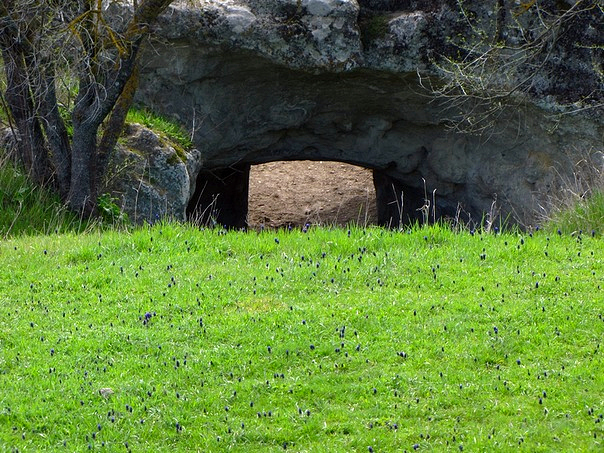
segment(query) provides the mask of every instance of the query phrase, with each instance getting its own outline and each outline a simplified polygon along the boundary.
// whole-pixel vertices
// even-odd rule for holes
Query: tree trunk
[[[68,197],[71,179],[71,152],[68,134],[64,121],[60,114],[55,89],[55,71],[53,65],[50,65],[42,80],[44,97],[42,101],[42,105],[43,115],[45,119],[45,129],[48,145],[50,152],[50,157],[54,170],[54,178],[61,198],[64,202]]]
[[[2,54],[6,75],[6,89],[5,96],[18,130],[17,145],[18,154],[23,164],[35,183],[43,186],[49,181],[51,172],[44,137],[37,114],[34,102],[29,91],[28,80],[28,69],[24,52],[16,44],[11,47],[4,47]]]
[[[127,114],[133,102],[135,92],[138,87],[139,73],[139,67],[137,62],[130,77],[127,82],[112,111],[105,125],[103,135],[98,150],[98,162],[96,186],[101,188],[102,180],[105,175],[108,163],[116,145],[119,137],[123,131]]]
[[[67,203],[70,208],[86,217],[93,215],[95,213],[97,196],[95,184],[96,152],[96,134],[98,129],[98,125],[83,123],[78,124],[74,124],[74,134],[71,150],[71,172],[70,189],[67,198]]]
[[[109,29],[98,0],[80,0],[74,3],[74,15],[66,28],[61,15],[52,2],[17,0],[0,0],[0,44],[7,80],[5,98],[18,131],[18,153],[35,181],[43,185],[54,174],[61,195],[71,209],[87,216],[95,212],[98,183],[104,176],[108,159],[120,133],[137,85],[135,70],[138,51],[150,27],[173,0],[141,0],[134,3],[134,11],[125,31],[117,34]],[[70,33],[78,47],[66,60],[77,63],[78,93],[72,114],[73,128],[73,140],[70,148],[66,129],[58,108],[55,90],[55,67],[44,55],[53,55],[52,48],[62,30]],[[98,128],[113,109],[115,113],[109,120],[105,136],[100,145],[100,156],[97,147]],[[106,60],[111,56],[115,57],[113,61]]]

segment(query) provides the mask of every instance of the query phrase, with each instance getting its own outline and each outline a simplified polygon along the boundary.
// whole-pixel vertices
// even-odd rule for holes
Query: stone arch
[[[548,63],[528,79],[521,67],[501,78],[493,73],[494,91],[435,90],[451,81],[438,62],[440,58],[463,58],[465,44],[477,46],[475,28],[454,2],[439,0],[315,0],[311,1],[235,0],[227,2],[203,2],[193,5],[173,4],[154,26],[154,42],[141,55],[137,102],[184,125],[190,132],[198,158],[190,161],[179,192],[189,199],[195,182],[212,187],[225,186],[218,193],[245,191],[245,184],[226,184],[232,172],[245,172],[248,165],[275,160],[310,159],[351,161],[374,169],[377,190],[405,193],[410,218],[418,216],[412,201],[434,194],[434,216],[455,215],[458,206],[478,223],[496,202],[500,217],[526,225],[535,225],[537,210],[561,178],[571,178],[581,152],[592,154],[601,148],[604,126],[597,72],[591,63],[599,49],[587,46],[565,59],[577,42],[595,43],[598,16],[588,11],[576,17],[584,32],[548,51]],[[464,3],[489,35],[494,4],[470,0]],[[128,5],[114,2],[108,10],[117,25],[128,13]],[[196,191],[189,212],[197,212],[203,197]],[[509,24],[510,44],[519,36],[516,24]],[[514,90],[501,97],[509,87],[526,85],[528,92]],[[387,218],[389,203],[380,203]],[[241,222],[233,217],[228,223],[236,226]],[[503,104],[488,102],[505,98]]]
[[[196,35],[184,34],[165,45],[158,44],[145,56],[137,100],[153,110],[173,118],[187,127],[200,154],[200,168],[189,174],[196,186],[187,210],[190,218],[200,217],[211,212],[220,223],[233,228],[245,228],[250,165],[280,160],[317,160],[345,162],[373,169],[377,197],[379,224],[394,226],[400,223],[398,204],[403,196],[403,223],[422,218],[421,208],[427,197],[431,203],[431,218],[455,217],[460,207],[465,221],[479,222],[492,208],[494,201],[502,218],[534,226],[539,196],[549,192],[555,169],[571,173],[572,147],[588,149],[601,140],[602,126],[567,116],[562,128],[537,106],[526,104],[502,111],[488,133],[476,135],[453,130],[450,126],[466,114],[463,106],[453,110],[447,99],[430,97],[418,79],[416,60],[399,58],[405,47],[364,50],[362,66],[354,53],[340,61],[340,54],[303,53],[312,47],[296,47],[295,36],[289,38],[286,54],[272,55],[257,48],[215,45],[199,46]],[[304,62],[295,58],[300,55],[321,60]],[[399,17],[404,24],[421,16]],[[280,33],[290,30],[279,26],[275,29]],[[323,65],[323,57],[328,59],[330,65]]]
[[[496,193],[502,201],[509,191],[523,188],[501,175],[522,152],[506,140],[491,141],[487,146],[481,138],[466,137],[448,130],[441,105],[430,101],[418,86],[416,73],[401,74],[361,69],[342,73],[314,73],[284,67],[245,52],[211,52],[199,54],[189,46],[169,48],[169,56],[157,47],[159,61],[151,60],[142,72],[138,98],[152,109],[177,119],[194,132],[194,142],[201,154],[201,169],[192,174],[197,186],[188,209],[189,217],[199,217],[211,205],[220,210],[220,222],[234,228],[243,228],[250,165],[280,160],[309,160],[340,161],[374,170],[380,225],[398,225],[400,217],[397,206],[403,194],[403,222],[420,218],[426,192],[431,195],[436,188],[436,217],[454,216],[459,203],[477,220],[489,209]],[[173,68],[183,71],[184,61],[188,62],[187,71],[172,75]],[[518,180],[524,175],[513,175]]]

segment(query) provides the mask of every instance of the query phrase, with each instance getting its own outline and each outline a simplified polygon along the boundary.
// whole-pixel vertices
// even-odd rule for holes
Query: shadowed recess
[[[307,224],[340,225],[355,223],[360,225],[377,224],[385,226],[395,226],[421,219],[422,211],[415,208],[425,203],[425,193],[408,186],[382,170],[369,168],[338,161],[304,161],[281,161],[258,164],[241,164],[200,172],[197,177],[196,190],[187,209],[188,218],[194,222],[207,225],[220,225],[227,228],[303,226]]]

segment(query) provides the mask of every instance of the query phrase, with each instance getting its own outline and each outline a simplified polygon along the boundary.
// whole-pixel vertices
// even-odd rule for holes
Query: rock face
[[[510,99],[495,97],[486,104],[461,96],[434,96],[427,86],[441,87],[446,75],[438,65],[439,57],[461,53],[456,37],[473,35],[467,16],[510,43],[520,40],[510,23],[534,19],[532,11],[494,11],[479,1],[466,1],[467,10],[458,10],[458,2],[443,0],[203,0],[191,7],[191,2],[174,3],[161,20],[156,31],[158,36],[143,57],[138,102],[176,119],[193,132],[195,146],[200,150],[200,166],[190,169],[189,177],[195,177],[197,189],[192,195],[176,188],[179,214],[189,195],[188,215],[236,227],[245,226],[249,165],[281,160],[335,160],[373,168],[380,223],[391,224],[422,217],[429,208],[430,217],[451,216],[478,221],[495,206],[502,216],[525,225],[532,224],[542,196],[555,189],[559,177],[572,171],[574,162],[603,147],[604,127],[602,111],[601,46],[575,46],[577,42],[596,44],[604,37],[603,23],[597,5],[574,18],[566,37],[553,43],[547,58],[534,54],[512,74],[520,81],[524,72],[532,71],[531,85],[522,91],[536,97],[513,98],[509,106],[492,111],[493,105]],[[580,100],[589,94],[594,105],[579,105],[583,113],[557,115],[559,103]],[[451,126],[489,118],[489,127],[456,131]],[[493,76],[505,87],[513,79],[497,67]],[[556,3],[573,12],[573,7],[560,2]]]
[[[167,139],[138,124],[129,124],[124,132],[124,140],[117,146],[111,161],[104,188],[100,191],[109,193],[117,199],[123,211],[128,214],[129,219],[137,223],[144,221],[153,222],[164,217],[171,217],[181,221],[186,219],[186,208],[195,190],[196,176],[201,166],[200,155],[196,149],[187,151],[174,148]]]

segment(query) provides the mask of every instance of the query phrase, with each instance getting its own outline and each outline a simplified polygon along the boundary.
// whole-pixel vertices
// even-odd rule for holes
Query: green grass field
[[[604,447],[604,243],[599,235],[537,232],[533,234],[454,233],[446,227],[436,226],[400,232],[371,228],[294,230],[241,233],[164,224],[122,232],[113,231],[18,237],[0,241],[0,451],[308,451],[312,452],[391,451],[601,451]]]

